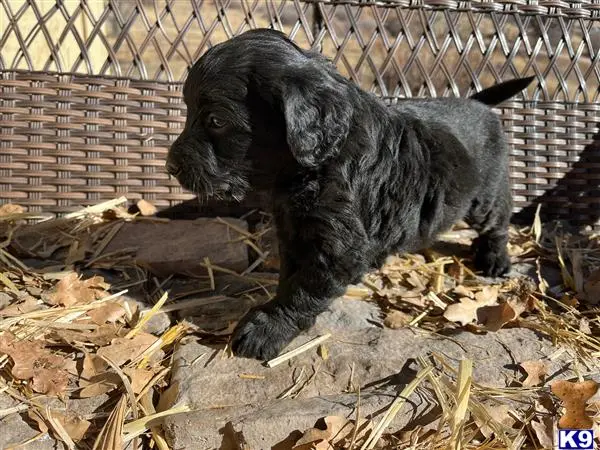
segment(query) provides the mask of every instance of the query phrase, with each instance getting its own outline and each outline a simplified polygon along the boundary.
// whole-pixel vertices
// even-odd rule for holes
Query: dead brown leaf
[[[452,292],[459,296],[463,297],[474,298],[474,292],[463,285],[459,285],[452,290]]]
[[[344,448],[346,444],[350,443],[356,431],[355,444],[357,444],[367,436],[371,429],[372,423],[365,419],[359,421],[358,427],[355,427],[355,422],[339,416],[328,416],[318,420],[314,427],[306,431],[303,435],[296,443],[292,450],[300,450],[325,449]]]
[[[121,380],[117,373],[108,371],[108,366],[105,361],[93,354],[86,353],[84,357],[83,365],[79,380],[79,386],[82,388],[79,393],[79,397],[84,398],[94,397],[111,391],[121,384]]]
[[[564,293],[559,299],[560,302],[565,305],[569,307],[575,308],[579,306],[579,302],[577,298],[578,297],[576,297],[570,293]]]
[[[291,450],[336,450],[328,441],[321,439],[319,440],[304,444],[296,445]]]
[[[0,317],[11,317],[20,315],[24,314],[41,309],[42,305],[38,304],[38,300],[33,297],[29,296],[25,300],[19,303],[14,304],[10,304],[4,308],[0,309]]]
[[[404,327],[412,320],[411,316],[401,311],[397,310],[393,310],[388,312],[384,320],[384,325],[392,329],[396,329]]]
[[[126,368],[122,370],[130,379],[131,384],[133,392],[137,394],[141,393],[142,391],[154,376],[155,372],[150,370],[139,368]]]
[[[30,408],[27,412],[28,417],[37,424],[38,428],[41,433],[47,433],[49,429],[46,423],[46,419],[42,413],[38,409],[34,408]]]
[[[121,366],[127,362],[135,359],[158,339],[154,336],[144,332],[140,332],[132,338],[116,338],[111,341],[110,345],[98,349],[97,356],[106,357],[116,364],[117,366]]]
[[[91,425],[90,422],[77,416],[77,415],[69,410],[66,414],[58,411],[53,411],[52,415],[63,427],[71,439],[75,442],[82,440]]]
[[[378,291],[377,294],[382,297],[387,298],[390,303],[397,305],[400,303],[407,303],[422,308],[426,307],[426,301],[420,290],[414,289],[408,289],[403,286],[396,286],[391,288],[383,288]]]
[[[478,309],[476,314],[477,316],[477,322],[489,331],[498,331],[507,323],[512,321],[517,318],[517,315],[513,308],[507,303],[502,303],[502,304],[490,306],[484,306]]]
[[[51,305],[60,305],[68,307],[77,304],[87,304],[106,295],[106,291],[110,286],[102,277],[96,276],[86,280],[80,280],[76,273],[70,273],[57,283],[53,292],[45,297],[44,300]]]
[[[452,291],[464,296],[460,298],[459,303],[449,305],[444,312],[443,316],[448,320],[453,322],[457,322],[464,326],[477,324],[487,331],[498,331],[506,324],[516,319],[520,313],[526,310],[527,306],[523,304],[506,302],[498,304],[498,298],[499,290],[498,286],[486,286],[475,294],[463,286],[459,286]]]
[[[526,379],[522,383],[523,386],[528,387],[536,386],[543,382],[547,374],[548,369],[547,365],[544,361],[538,360],[528,360],[519,364],[527,374]]]
[[[66,390],[69,380],[69,375],[65,368],[66,359],[62,357],[52,353],[39,341],[32,341],[28,340],[18,341],[12,333],[5,332],[0,338],[0,352],[8,354],[14,362],[11,372],[14,377],[21,380],[31,380],[31,386],[34,391],[39,393],[53,395],[60,395]]]
[[[146,200],[142,199],[138,201],[136,205],[139,211],[142,216],[151,216],[157,213],[157,208],[151,203]]]
[[[56,330],[48,336],[52,338],[69,344],[80,344],[82,343],[94,345],[102,347],[110,344],[113,339],[124,336],[128,331],[124,329],[111,324],[102,325],[90,332],[88,331],[62,330]]]
[[[417,291],[422,292],[426,290],[426,284],[424,281],[423,277],[413,270],[409,272],[407,277],[406,278],[406,282],[411,286],[417,290]]]
[[[107,323],[113,323],[117,321],[124,316],[126,312],[124,308],[119,304],[114,302],[110,302],[99,308],[89,311],[87,314],[92,320],[95,324],[101,325]]]
[[[78,396],[81,398],[89,398],[98,396],[110,392],[115,389],[120,385],[121,381],[120,377],[116,373],[110,372],[104,372],[106,373],[99,374],[89,379],[89,383],[79,391]]]
[[[497,300],[499,291],[498,286],[485,286],[484,288],[475,294],[475,300],[479,303],[489,305],[495,303]]]
[[[80,386],[85,386],[91,384],[91,379],[99,374],[104,373],[108,368],[108,366],[104,360],[91,353],[85,353],[82,366],[82,370],[80,374],[79,383]]]
[[[214,336],[227,336],[232,335],[238,323],[237,319],[236,321],[228,321],[226,327],[213,330],[203,329],[201,325],[200,328],[201,331]],[[212,321],[214,324],[214,319]]]
[[[462,285],[465,280],[465,269],[463,264],[457,261],[449,265],[447,271],[447,275],[455,280],[458,285]]]
[[[511,428],[516,421],[509,413],[511,408],[507,405],[501,404],[484,404],[483,407],[489,416],[489,420],[504,427]],[[475,421],[484,437],[489,439],[494,433],[494,431],[489,422],[484,422],[481,417],[475,415]]]
[[[531,427],[542,449],[543,448],[554,448],[554,441],[553,437],[554,431],[554,420],[549,417],[538,417],[530,422]]]
[[[482,307],[495,305],[497,300],[498,292],[498,286],[493,286],[491,287],[487,286],[475,294],[473,299],[466,297],[462,297],[459,302],[448,306],[443,315],[448,321],[457,322],[464,326],[477,321],[477,311]]]

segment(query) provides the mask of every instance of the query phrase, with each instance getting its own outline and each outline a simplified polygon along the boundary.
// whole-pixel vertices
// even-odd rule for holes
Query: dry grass
[[[39,438],[47,433],[71,448],[120,448],[128,442],[146,448],[169,449],[159,423],[167,416],[188,411],[184,404],[161,410],[169,383],[174,346],[192,329],[185,323],[178,323],[156,337],[144,331],[144,325],[157,312],[178,310],[187,300],[172,304],[162,282],[155,279],[154,307],[142,315],[135,312],[135,305],[125,299],[126,289],[115,292],[101,278],[81,279],[73,271],[97,266],[147,277],[125,254],[98,261],[98,248],[104,246],[123,221],[152,219],[132,217],[119,207],[126,199],[116,199],[62,219],[44,220],[28,225],[23,221],[31,216],[13,211],[0,216],[1,233],[0,260],[0,393],[10,396],[17,404],[0,412],[0,417],[26,413],[39,429]],[[575,381],[582,381],[598,371],[600,348],[597,298],[600,291],[600,247],[597,234],[571,234],[558,227],[542,227],[538,220],[532,228],[512,229],[510,249],[515,261],[559,268],[562,279],[555,284],[541,279],[537,285],[525,277],[490,284],[472,272],[466,259],[445,255],[434,249],[420,254],[392,257],[382,269],[367,276],[362,285],[349,287],[347,295],[378,302],[387,315],[386,326],[409,326],[436,332],[448,327],[480,332],[505,327],[528,327],[551,339],[560,350],[548,360],[568,355],[567,364],[576,371]],[[333,448],[428,448],[539,448],[550,438],[560,407],[544,380],[543,374],[504,388],[482,386],[472,378],[471,361],[462,361],[457,367],[440,355],[434,354],[419,359],[421,370],[381,417],[368,424],[359,417],[351,423],[344,419],[330,419],[340,430],[324,441]],[[390,434],[388,426],[410,395],[421,395],[427,391],[440,407],[440,414],[429,426],[420,425],[408,432]],[[74,398],[103,397],[104,409],[85,418],[69,416]],[[65,264],[40,271],[31,270],[17,257],[24,254],[37,257],[62,255]],[[207,263],[207,297],[192,302],[209,304],[223,300],[212,292],[219,271],[231,272]],[[469,233],[459,229],[445,235],[456,244],[469,244]],[[261,232],[241,236],[260,255]],[[225,329],[202,335],[225,343],[232,324]],[[472,312],[485,305],[490,312],[485,320]],[[252,270],[238,277],[255,280]],[[56,404],[55,399],[62,398],[67,406]],[[12,237],[21,236],[15,247]]]

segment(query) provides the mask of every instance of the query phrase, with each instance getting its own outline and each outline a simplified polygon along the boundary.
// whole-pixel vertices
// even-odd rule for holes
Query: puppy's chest
[[[277,196],[274,210],[277,226],[280,231],[280,238],[291,241],[297,246],[305,245],[306,249],[333,248],[354,246],[363,250],[369,243],[369,238],[356,204],[350,192],[330,186],[326,187],[321,186],[321,188],[307,191],[296,192],[292,194]]]

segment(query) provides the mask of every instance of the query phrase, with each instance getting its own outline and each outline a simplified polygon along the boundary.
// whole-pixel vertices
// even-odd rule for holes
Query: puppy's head
[[[261,187],[274,177],[277,171],[289,166],[317,167],[338,153],[348,134],[352,110],[347,94],[348,82],[323,58],[300,49],[280,32],[262,29],[250,31],[216,46],[206,52],[192,68],[184,86],[184,99],[187,106],[187,120],[183,131],[170,149],[167,161],[167,170],[186,188],[202,196],[229,197],[240,200],[251,186]]]

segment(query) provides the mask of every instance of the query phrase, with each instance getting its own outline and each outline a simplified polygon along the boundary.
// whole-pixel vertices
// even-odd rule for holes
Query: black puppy
[[[207,51],[191,69],[183,91],[188,110],[185,128],[170,150],[166,169],[186,188],[200,195],[241,199],[249,189],[272,189],[281,256],[281,275],[275,300],[250,311],[239,324],[231,342],[236,355],[266,359],[273,357],[302,330],[309,328],[335,297],[342,295],[348,284],[357,283],[368,270],[379,267],[390,254],[422,249],[462,217],[480,234],[475,246],[475,264],[485,275],[500,276],[510,269],[506,247],[511,201],[508,179],[508,153],[499,118],[483,103],[496,104],[524,89],[533,79],[516,79],[476,94],[475,99],[404,100],[392,108],[342,77],[324,57],[300,49],[279,32],[264,29],[247,32]]]

